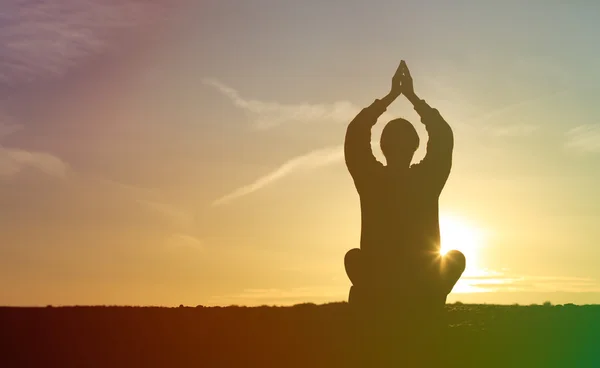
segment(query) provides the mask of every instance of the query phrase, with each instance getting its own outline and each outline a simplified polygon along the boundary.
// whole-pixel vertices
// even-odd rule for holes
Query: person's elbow
[[[356,145],[356,134],[357,136],[356,128],[350,123],[346,129],[346,133],[344,139],[344,154],[347,156],[353,149]]]
[[[454,133],[452,129],[448,123],[443,119],[440,118],[438,128],[438,133],[440,138],[439,141],[444,143],[442,144],[451,150],[452,150],[454,145]]]
[[[454,147],[454,135],[453,131],[447,123],[446,126],[447,124],[446,140],[448,147],[449,150],[452,151]]]
[[[349,126],[345,137],[343,151],[345,160],[348,166],[354,166],[353,163],[358,160],[356,158],[356,153],[358,148],[358,144],[357,144],[355,135],[351,126]]]
[[[428,151],[433,150],[443,152],[452,152],[454,145],[454,134],[450,126],[444,123],[444,124],[439,126],[434,129],[429,129],[429,138]]]
[[[344,142],[346,149],[352,149],[356,147],[361,145],[365,141],[370,141],[371,132],[370,131],[370,127],[364,125],[361,121],[354,120],[348,124],[346,131]]]

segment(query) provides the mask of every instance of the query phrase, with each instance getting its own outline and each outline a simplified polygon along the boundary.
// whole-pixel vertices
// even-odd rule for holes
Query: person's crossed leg
[[[352,284],[349,297],[349,303],[369,303],[369,301],[363,299],[377,294],[378,289],[386,292],[389,290],[409,290],[419,286],[410,284],[416,282],[412,279],[401,279],[400,275],[398,279],[389,280],[382,280],[381,275],[381,265],[371,262],[360,249],[356,248],[347,252],[344,260],[346,272]],[[447,252],[444,256],[440,256],[436,263],[436,267],[429,267],[427,272],[431,272],[426,278],[433,280],[433,284],[428,286],[436,289],[432,292],[441,299],[445,300],[446,296],[450,293],[464,271],[466,267],[466,258],[458,249]],[[398,268],[402,267],[402,264],[398,264]],[[410,294],[404,297],[410,297]]]
[[[443,292],[447,295],[451,292],[457,282],[460,278],[466,267],[466,258],[463,253],[457,250],[451,250],[442,256],[440,274],[443,287]]]

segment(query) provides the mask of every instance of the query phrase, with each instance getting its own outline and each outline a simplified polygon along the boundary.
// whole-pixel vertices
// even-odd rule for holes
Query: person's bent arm
[[[346,164],[352,176],[356,178],[360,176],[367,175],[376,167],[382,165],[377,160],[373,154],[371,146],[371,129],[376,123],[378,118],[385,112],[387,108],[396,98],[398,94],[390,92],[388,95],[381,99],[377,99],[369,106],[363,109],[350,123],[346,131],[344,150]]]
[[[420,165],[429,177],[436,189],[441,190],[445,184],[450,172],[452,164],[452,155],[454,144],[454,136],[451,128],[441,115],[438,110],[430,107],[425,101],[420,99],[414,94],[407,97],[410,101],[421,118],[422,123],[424,124],[429,136],[427,147],[427,152],[425,158],[421,161]]]
[[[405,62],[401,61],[400,69],[402,88],[402,92],[405,96],[413,105],[415,109],[420,116],[422,122],[425,126],[429,136],[426,156],[418,165],[420,169],[426,177],[427,183],[433,187],[433,188],[440,193],[449,175],[452,163],[452,154],[454,142],[453,133],[450,127],[447,123],[441,116],[438,110],[430,107],[425,101],[418,98],[414,91],[413,82],[410,72]]]

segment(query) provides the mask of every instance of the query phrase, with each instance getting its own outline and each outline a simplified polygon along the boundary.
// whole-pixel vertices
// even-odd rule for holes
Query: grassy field
[[[190,307],[168,308],[146,307],[80,307],[0,308],[1,367],[71,367],[331,367],[379,366],[375,362],[380,354],[368,347],[387,344],[405,367],[429,366],[423,358],[436,357],[443,361],[442,367],[600,367],[600,305],[529,306],[467,305],[457,304],[447,305],[448,327],[444,330],[440,348],[415,349],[410,333],[391,341],[368,341],[356,333],[356,326],[346,303],[332,303],[323,305],[304,304],[291,307]]]

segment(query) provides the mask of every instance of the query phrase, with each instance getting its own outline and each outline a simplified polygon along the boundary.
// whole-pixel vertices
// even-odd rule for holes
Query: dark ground
[[[373,362],[375,354],[366,349],[368,341],[355,340],[355,327],[347,303],[319,305],[305,304],[292,307],[191,307],[169,308],[139,307],[88,307],[0,308],[0,367],[175,367],[182,366],[207,367],[327,367],[381,366]],[[447,305],[448,327],[444,333],[441,350],[429,349],[425,357],[412,346],[411,337],[386,342],[407,362],[401,366],[411,367],[428,366],[422,358],[434,356],[441,357],[445,362],[441,367],[600,367],[600,306],[527,306],[459,305]]]

